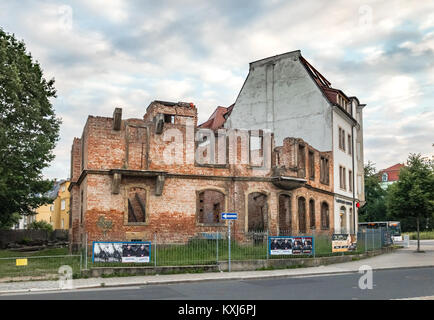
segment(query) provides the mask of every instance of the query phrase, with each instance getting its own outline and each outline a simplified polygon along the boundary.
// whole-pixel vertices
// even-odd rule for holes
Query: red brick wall
[[[72,218],[72,241],[78,244],[81,234],[87,233],[89,241],[102,240],[126,240],[135,239],[152,240],[154,233],[169,241],[185,241],[188,237],[200,232],[226,230],[226,226],[204,225],[198,220],[198,192],[208,189],[219,190],[225,195],[224,205],[222,211],[239,213],[239,218],[234,225],[235,231],[247,231],[249,223],[248,195],[255,192],[265,193],[267,200],[267,215],[265,221],[270,232],[276,235],[279,231],[279,193],[285,193],[291,195],[292,232],[298,233],[298,217],[297,198],[303,196],[306,200],[306,231],[310,232],[309,199],[315,200],[316,230],[320,231],[320,204],[326,200],[330,209],[330,227],[333,227],[333,178],[331,153],[319,152],[300,139],[288,138],[284,140],[284,145],[275,148],[273,139],[269,150],[275,150],[270,159],[278,168],[253,168],[248,164],[229,164],[225,166],[199,166],[187,161],[188,157],[185,147],[186,138],[194,136],[195,127],[185,127],[188,120],[197,126],[197,111],[195,107],[185,106],[166,106],[153,102],[148,108],[144,118],[123,120],[120,130],[113,130],[113,119],[109,118],[89,116],[81,139],[74,139],[71,155],[72,169],[71,195],[73,199]],[[279,173],[283,175],[296,177],[300,175],[297,153],[298,144],[304,144],[305,157],[306,161],[305,168],[310,168],[307,162],[309,149],[315,152],[315,180],[310,180],[306,169],[307,186],[288,191],[282,190],[265,180]],[[110,169],[149,170],[168,172],[161,197],[156,195],[156,176],[142,177],[122,176],[119,193],[113,193]],[[146,221],[141,223],[128,222],[128,198],[132,189],[139,187],[146,190]],[[326,185],[320,183],[319,157],[322,153],[330,157],[330,184]],[[163,134],[156,134],[153,119],[157,113],[171,113],[175,115],[175,124],[164,123]],[[248,155],[249,145],[238,143],[227,147],[227,152],[241,160],[242,151]],[[81,144],[83,144],[85,169],[90,170],[84,172],[80,181]],[[174,163],[163,162],[165,153],[172,151],[174,155]],[[182,133],[180,138],[170,140],[170,133],[177,131]],[[84,219],[80,225],[80,213],[83,209]],[[81,191],[83,191],[83,205],[81,205]],[[194,142],[186,141],[193,146]]]

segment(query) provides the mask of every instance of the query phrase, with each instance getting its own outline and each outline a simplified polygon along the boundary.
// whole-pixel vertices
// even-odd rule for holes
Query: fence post
[[[316,258],[315,247],[315,228],[313,228],[312,231],[312,243],[313,255],[314,259]]]
[[[158,266],[157,265],[157,236],[155,232],[154,234],[154,267]]]
[[[219,249],[218,242],[220,234],[221,233],[217,232],[216,243],[216,263],[218,266],[219,253]]]
[[[228,248],[228,271],[231,272],[231,222],[233,221],[229,220],[228,223],[228,241],[229,239]]]
[[[88,237],[86,232],[85,234],[85,268],[87,271],[88,267]]]
[[[266,258],[268,261],[269,257],[269,232],[267,229],[266,236],[267,240],[266,241]]]

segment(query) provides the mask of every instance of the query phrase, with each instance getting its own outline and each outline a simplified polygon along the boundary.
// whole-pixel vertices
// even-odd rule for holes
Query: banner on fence
[[[356,243],[352,241],[352,237],[348,234],[333,234],[332,237],[332,252],[341,252],[354,251],[356,248]]]
[[[283,236],[277,236],[275,237],[269,237],[269,251],[270,255],[287,255],[308,254],[312,254],[314,249],[313,248],[313,236],[299,236],[295,237]]]
[[[149,263],[151,255],[151,242],[93,242],[93,249],[92,262],[111,262],[134,263]]]

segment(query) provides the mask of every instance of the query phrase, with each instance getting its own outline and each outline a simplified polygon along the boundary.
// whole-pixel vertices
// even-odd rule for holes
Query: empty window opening
[[[199,193],[198,198],[199,196],[198,211],[198,222],[204,224],[211,224],[222,223],[221,218],[221,214],[224,209],[225,195],[219,191],[211,190],[206,190]]]
[[[311,229],[315,229],[316,224],[315,209],[315,202],[312,198],[309,202],[309,209],[310,223],[310,227]]]
[[[315,178],[315,165],[314,156],[314,152],[310,151],[309,152],[309,158],[308,156],[309,162],[309,178],[312,180],[316,179]]]
[[[325,202],[324,201],[321,205],[321,228],[324,229],[329,229],[329,207],[327,203]]]
[[[306,169],[305,160],[305,146],[300,144],[298,147],[298,177],[300,177],[304,178],[306,176],[305,167]]]
[[[146,190],[139,188],[131,188],[129,192],[128,199],[128,222],[146,222]]]
[[[292,225],[291,203],[291,198],[290,196],[285,194],[281,194],[280,196],[279,194],[279,229],[280,235],[289,235],[291,231]]]
[[[324,184],[329,184],[329,161],[327,158],[323,157],[321,157],[320,164],[320,182]]]
[[[173,115],[168,114],[164,114],[164,122],[167,123],[174,124],[175,116]]]
[[[248,195],[248,231],[265,231],[268,227],[268,210],[267,195],[257,192],[255,192]]]
[[[299,229],[299,233],[306,233],[306,202],[305,198],[301,197],[298,200],[298,211]]]

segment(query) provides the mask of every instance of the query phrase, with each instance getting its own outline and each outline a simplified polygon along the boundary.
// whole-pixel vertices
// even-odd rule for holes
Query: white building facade
[[[268,129],[274,133],[276,146],[282,145],[284,137],[292,137],[301,138],[317,149],[323,152],[333,151],[334,218],[334,233],[356,233],[358,220],[357,215],[358,206],[364,204],[363,128],[363,106],[356,97],[349,97],[340,90],[331,87],[331,83],[303,58],[300,51],[294,51],[250,63],[249,73],[225,124],[226,128]]]

